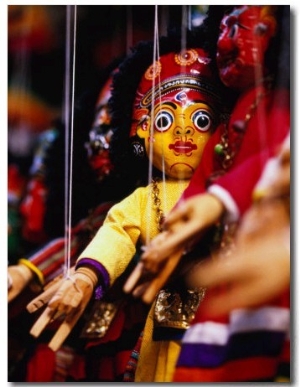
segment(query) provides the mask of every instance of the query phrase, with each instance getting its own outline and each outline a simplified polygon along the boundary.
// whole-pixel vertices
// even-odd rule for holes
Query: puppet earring
[[[142,139],[138,136],[136,135],[132,137],[131,142],[131,146],[134,156],[141,158],[145,157],[146,153],[145,148],[144,139]]]

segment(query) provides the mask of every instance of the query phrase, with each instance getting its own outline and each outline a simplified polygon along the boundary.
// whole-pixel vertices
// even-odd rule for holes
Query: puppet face
[[[265,53],[269,45],[270,40],[275,33],[276,25],[276,19],[269,13],[272,8],[264,6],[236,6],[230,14],[223,17],[220,27],[220,33],[217,46],[217,53],[216,57],[219,70],[220,78],[226,86],[238,89],[243,89],[253,85],[255,82],[259,81],[263,78],[265,71],[263,63]]]
[[[32,164],[30,170],[30,179],[27,185],[25,195],[20,205],[20,212],[22,216],[22,234],[23,238],[32,243],[43,243],[46,239],[46,234],[44,226],[45,216],[47,210],[48,188],[45,182],[45,178],[47,171],[46,161],[49,155],[49,153],[54,146],[55,141],[59,135],[57,129],[49,129],[40,135],[38,147],[36,148]]]
[[[151,127],[151,114],[146,117],[138,126],[137,135],[145,140],[145,146],[148,157],[156,168],[166,173],[170,178],[179,179],[190,179],[201,159],[203,149],[211,134],[216,125],[216,121],[214,113],[211,107],[206,103],[205,96],[199,91],[187,89],[183,89],[167,95],[155,104],[153,118],[153,130]]]
[[[110,130],[110,125],[111,119],[108,108],[108,101],[111,95],[111,91],[110,87],[111,83],[111,79],[109,79],[101,91],[99,95],[96,107],[95,116],[92,128],[89,133],[89,142],[85,144],[88,154],[88,160],[93,170],[95,171],[98,181],[102,181],[112,170],[112,164],[109,155],[109,145],[112,134],[112,130]]]
[[[139,137],[145,145],[145,150],[150,162],[159,170],[165,173],[169,178],[178,179],[190,179],[201,159],[204,146],[218,123],[219,109],[221,103],[220,92],[210,65],[211,60],[205,51],[199,48],[193,49],[184,49],[179,52],[172,52],[161,56],[158,60],[151,64],[144,74],[138,87],[134,104],[130,137],[133,139],[133,148],[136,155],[143,155],[144,150],[135,136]]]
[[[41,178],[32,178],[28,185],[27,192],[20,206],[20,211],[23,218],[22,227],[22,234],[23,238],[32,243],[41,243],[45,241],[46,236],[44,230],[44,219],[46,208],[47,189]]]

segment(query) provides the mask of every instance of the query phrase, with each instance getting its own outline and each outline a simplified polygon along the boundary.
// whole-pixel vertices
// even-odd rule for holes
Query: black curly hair
[[[118,189],[120,185],[113,174],[108,176],[103,182],[99,183],[88,161],[87,152],[84,145],[89,140],[89,132],[95,117],[95,108],[99,93],[112,72],[125,57],[118,57],[113,60],[110,65],[101,72],[93,87],[87,89],[76,99],[74,109],[74,126],[73,147],[72,151],[74,155],[73,160],[72,195],[72,226],[80,220],[84,218],[88,215],[88,211],[97,206],[100,202],[110,200],[120,200],[122,197],[122,190]],[[65,205],[64,201],[65,195],[64,191],[65,155],[65,126],[61,119],[59,118],[53,122],[53,126],[59,134],[49,148],[45,156],[44,162],[45,166],[45,183],[48,188],[48,192],[46,205],[47,209],[44,221],[44,227],[49,237],[56,237],[64,234],[64,211]]]
[[[114,77],[112,87],[112,95],[109,104],[112,117],[112,126],[114,133],[112,139],[110,150],[111,158],[115,167],[116,172],[122,176],[123,188],[127,189],[128,193],[132,192],[135,187],[142,185],[146,185],[148,181],[148,164],[149,162],[147,158],[138,160],[134,157],[131,146],[131,141],[129,137],[132,121],[133,105],[136,94],[136,91],[144,73],[153,61],[153,57],[154,41],[142,41],[132,48],[132,53],[119,65],[119,70]],[[179,52],[183,47],[183,34],[175,28],[169,30],[167,36],[160,37],[158,45],[160,56],[173,52]],[[184,48],[203,48],[205,40],[205,36],[201,28],[196,34],[190,30],[184,31]],[[222,83],[218,79],[220,92],[227,90]],[[160,171],[153,169],[153,177],[162,175]],[[226,98],[226,103],[230,100]]]

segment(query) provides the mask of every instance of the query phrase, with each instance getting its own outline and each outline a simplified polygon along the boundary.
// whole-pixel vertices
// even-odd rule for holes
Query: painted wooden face
[[[53,147],[55,141],[59,135],[57,129],[49,129],[40,135],[39,139],[39,143],[36,149],[30,171],[30,178],[27,184],[26,191],[20,205],[20,212],[22,216],[22,234],[23,238],[32,243],[43,243],[47,238],[44,225],[47,208],[47,201],[49,189],[45,182],[45,178],[47,166],[46,165],[49,152]]]
[[[94,121],[91,129],[89,133],[89,141],[85,144],[88,154],[88,160],[91,167],[95,172],[98,181],[102,181],[105,177],[109,175],[113,167],[110,158],[109,149],[112,132],[110,125],[111,121],[111,118],[108,107],[108,102],[111,95],[111,86],[112,78],[109,78],[105,85],[100,91],[96,105]]]
[[[142,155],[146,152],[150,162],[159,170],[165,173],[169,178],[178,179],[190,179],[201,159],[204,147],[218,123],[221,100],[219,90],[216,84],[216,80],[210,65],[211,60],[205,51],[199,48],[193,49],[184,49],[179,52],[172,52],[161,56],[158,60],[151,64],[143,76],[138,87],[134,104],[131,131],[131,135],[135,146],[134,150],[137,155]],[[135,139],[136,135],[145,145],[145,150]]]
[[[47,238],[46,234],[44,230],[44,221],[46,210],[46,201],[48,192],[47,188],[42,179],[37,178],[32,178],[28,185],[26,195],[23,200],[20,206],[20,211],[23,218],[22,227],[22,234],[23,238],[32,243],[40,243],[44,242]]]
[[[221,80],[226,86],[238,89],[243,89],[253,85],[255,81],[260,81],[264,75],[264,56],[270,41],[275,32],[276,26],[276,20],[270,13],[271,8],[264,6],[236,6],[230,14],[223,17],[220,27],[220,33],[217,45],[217,53],[216,58]]]
[[[170,93],[155,104],[153,115],[153,129],[151,123],[152,114],[150,115],[138,126],[137,135],[145,140],[145,146],[148,157],[156,168],[166,173],[170,178],[179,179],[190,179],[201,159],[204,147],[216,126],[217,121],[215,113],[211,106],[207,102],[205,96],[200,91],[184,88],[172,93]]]

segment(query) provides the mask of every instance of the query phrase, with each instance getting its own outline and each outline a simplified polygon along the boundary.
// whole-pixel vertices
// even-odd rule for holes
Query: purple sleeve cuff
[[[108,273],[104,266],[99,262],[89,258],[82,258],[76,263],[75,270],[80,267],[85,266],[89,266],[93,268],[96,271],[99,278],[98,283],[96,286],[94,293],[95,299],[99,300],[100,299],[102,298],[105,292],[108,288],[110,284],[109,274]]]

